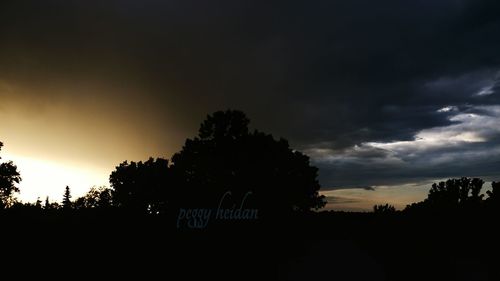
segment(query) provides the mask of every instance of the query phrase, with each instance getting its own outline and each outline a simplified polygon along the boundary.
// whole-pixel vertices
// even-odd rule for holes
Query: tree
[[[475,178],[472,179],[465,177],[458,179],[450,179],[445,182],[441,182],[438,184],[434,183],[429,192],[427,200],[431,206],[443,208],[455,208],[459,206],[466,206],[468,207],[477,206],[481,203],[483,196],[480,192],[484,183],[483,179]]]
[[[74,208],[79,209],[100,208],[98,209],[108,208],[112,206],[112,190],[104,186],[98,187],[93,187],[89,190],[85,196],[77,198],[74,203]]]
[[[0,209],[4,209],[4,208],[12,206],[15,201],[14,194],[20,191],[16,184],[19,184],[22,179],[19,172],[18,173],[17,166],[11,161],[9,161],[4,163],[0,163]],[[0,151],[3,146],[3,142],[0,142]]]
[[[129,163],[126,161],[120,164],[110,175],[111,193],[102,193],[98,195],[103,197],[98,200],[109,200],[108,196],[112,197],[113,204],[118,207],[124,209],[138,213],[152,213],[156,214],[165,212],[167,202],[168,204],[167,196],[169,184],[169,169],[168,160],[161,158],[154,159],[150,158],[149,160]]]
[[[52,202],[52,204],[49,200],[49,197],[47,196],[45,201],[43,209],[46,211],[52,210],[56,210],[60,209],[60,205],[56,202]]]
[[[500,182],[492,182],[491,185],[492,189],[485,192],[488,196],[488,197],[485,201],[487,208],[491,211],[496,212],[497,214],[500,209]]]
[[[482,202],[484,195],[485,194],[480,194],[484,183],[485,182],[481,179],[477,178],[473,178],[469,183],[471,194],[466,200],[467,204],[474,206],[478,206]]]
[[[488,201],[497,202],[499,202],[500,200],[500,182],[492,182],[491,187],[492,185],[492,190],[485,191],[488,196]]]
[[[39,197],[38,197],[35,203],[36,208],[41,209],[42,207],[42,202]]]
[[[395,213],[396,211],[395,207],[391,205],[387,204],[383,205],[376,205],[373,207],[374,211],[374,213],[380,214]]]
[[[283,139],[275,140],[272,135],[266,134],[258,131],[248,132],[249,120],[242,111],[227,110],[215,112],[207,117],[200,127],[198,136],[193,139],[187,139],[181,151],[172,157],[172,172],[178,187],[176,195],[180,205],[189,205],[201,207],[216,207],[225,193],[230,192],[230,197],[227,201],[228,207],[239,206],[246,197],[245,206],[259,208],[259,214],[274,214],[294,210],[305,211],[322,207],[325,203],[324,197],[319,195],[318,169],[310,165],[309,157],[297,151],[290,148],[287,140]]]
[[[483,204],[483,199],[484,195],[480,193],[484,182],[481,178],[473,178],[461,177],[463,178],[449,179],[445,182],[434,183],[429,191],[427,199],[422,202],[416,203],[409,205],[405,208],[405,212],[440,211],[453,211],[459,209],[471,210],[480,208]]]
[[[69,186],[67,186],[66,185],[65,190],[63,197],[62,203],[62,207],[64,210],[68,210],[72,208],[71,195]]]
[[[50,205],[51,206],[49,201],[49,197],[47,195],[44,205],[44,209],[46,210],[50,209]]]

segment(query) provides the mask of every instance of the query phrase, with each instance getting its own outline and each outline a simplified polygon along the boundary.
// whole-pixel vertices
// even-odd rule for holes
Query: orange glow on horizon
[[[20,193],[16,195],[18,199],[24,202],[34,202],[39,198],[43,201],[48,195],[51,202],[57,202],[61,201],[65,186],[70,186],[73,199],[83,195],[93,186],[108,185],[108,178],[110,171],[104,171],[88,167],[66,166],[50,161],[15,155],[7,153],[2,153],[2,161],[7,161],[12,160],[21,174],[22,180],[19,185]]]

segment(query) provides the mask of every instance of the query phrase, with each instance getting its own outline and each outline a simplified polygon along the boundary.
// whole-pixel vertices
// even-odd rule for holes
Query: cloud
[[[481,88],[478,92],[473,95],[477,96],[484,96],[491,95],[495,93],[498,93],[498,91],[500,88],[500,72],[498,72],[495,77],[492,81],[488,81],[490,82],[485,86]]]
[[[500,126],[500,106],[481,106],[473,107],[468,110],[482,113],[458,112],[448,118],[454,122],[449,126],[436,127],[422,130],[416,134],[413,140],[405,141],[381,142],[367,142],[344,151],[321,155],[314,155],[318,165],[330,169],[328,173],[322,174],[324,183],[330,181],[333,187],[361,183],[369,185],[382,182],[395,183],[414,180],[418,178],[425,179],[452,176],[498,176],[497,168],[499,163],[498,158],[500,154]],[[355,151],[378,151],[375,157],[367,157]]]
[[[459,109],[455,106],[446,106],[442,108],[441,107],[438,111],[437,109],[437,112],[442,113],[453,111],[457,111]]]
[[[327,203],[332,204],[352,203],[356,203],[360,201],[359,199],[347,198],[340,197],[334,196],[328,196],[324,198],[326,199]]]
[[[491,89],[493,89],[493,85],[489,86],[482,87],[480,91],[475,94],[475,95],[479,96],[490,95],[494,93],[495,92]]]

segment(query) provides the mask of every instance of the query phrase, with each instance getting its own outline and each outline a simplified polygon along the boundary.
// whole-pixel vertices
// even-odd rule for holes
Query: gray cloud
[[[345,198],[337,196],[326,196],[326,199],[328,203],[333,204],[351,203],[355,203],[359,202],[359,199],[347,198]]]
[[[499,176],[498,171],[500,152],[500,105],[493,106],[480,106],[469,108],[464,112],[456,112],[448,118],[454,122],[450,125],[425,129],[418,132],[413,140],[388,142],[367,142],[340,153],[324,151],[314,155],[318,165],[329,172],[322,173],[323,182],[328,182],[333,187],[349,186],[353,184],[390,184],[407,182],[418,180],[456,176],[482,176],[488,178]],[[375,151],[377,153],[365,155],[357,152]],[[481,114],[469,112],[481,112]]]

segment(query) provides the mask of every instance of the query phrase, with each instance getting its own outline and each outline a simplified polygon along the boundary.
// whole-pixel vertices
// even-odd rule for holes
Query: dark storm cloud
[[[326,199],[328,203],[338,204],[339,203],[354,203],[359,202],[359,200],[350,198],[345,198],[334,196],[326,196]]]
[[[435,128],[451,128],[465,121],[452,118],[461,113],[496,114],[481,108],[500,104],[499,84],[500,58],[500,5],[498,1],[453,0],[441,1],[356,1],[46,1],[3,1],[0,8],[0,79],[13,84],[43,85],[49,81],[56,83],[114,83],[142,90],[144,100],[149,103],[156,119],[175,123],[176,130],[192,134],[206,113],[228,107],[246,110],[254,127],[289,139],[294,147],[308,151],[320,169],[323,186],[358,185],[376,186],[377,182],[402,181],[462,173],[473,164],[462,166],[455,161],[468,152],[478,154],[496,146],[499,137],[486,126],[481,129],[481,142],[465,142],[453,147],[427,147],[423,152],[412,146],[397,152],[365,143],[413,142],[420,131]],[[437,159],[454,154],[454,160],[428,167],[424,159]],[[109,92],[111,99],[128,100],[127,96]],[[57,92],[46,91],[49,97]]]
[[[359,146],[355,146],[340,153],[335,151],[311,149],[310,153],[316,161],[322,172],[324,184],[333,187],[348,187],[355,184],[394,185],[412,182],[418,182],[449,177],[472,176],[482,177],[488,180],[498,180],[499,174],[498,170],[500,163],[500,105],[490,105],[488,106],[474,106],[461,112],[457,109],[453,110],[454,115],[449,118],[454,124],[444,126],[425,129],[418,132],[413,140],[389,142],[366,142]]]

